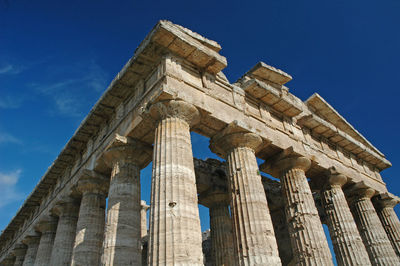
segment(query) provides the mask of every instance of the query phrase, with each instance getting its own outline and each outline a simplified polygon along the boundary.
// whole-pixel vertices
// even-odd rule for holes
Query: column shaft
[[[150,219],[150,230],[148,256],[148,265],[203,265],[203,260],[201,232],[195,176],[189,124],[179,117],[165,117],[158,123],[155,134],[155,139],[153,157],[153,166],[151,196]]]
[[[230,216],[228,206],[229,205],[221,203],[213,205],[209,208],[210,216],[211,242],[212,240],[212,252],[214,260],[214,264],[217,266],[230,265],[235,265],[234,249],[233,240],[232,225]]]
[[[25,255],[25,260],[24,258],[23,266],[33,266],[36,258],[37,250],[39,245],[40,237],[36,236],[28,236],[27,238],[22,241],[28,246],[27,251]]]
[[[82,266],[89,265],[100,265],[103,237],[104,233],[105,213],[105,197],[103,193],[93,192],[85,192],[82,198],[80,207],[75,240],[74,245],[72,259],[72,265]]]
[[[400,257],[400,222],[398,217],[393,208],[394,207],[386,207],[379,211],[378,210],[378,214],[380,219],[389,238],[395,250],[397,255]]]
[[[236,147],[230,151],[227,155],[229,178],[229,185],[231,196],[231,208],[236,249],[240,265],[265,265],[267,264],[278,265],[282,264],[279,257],[278,249],[264,189],[262,184],[256,159],[253,149],[246,147]]]
[[[38,228],[41,232],[42,233],[40,239],[39,245],[37,251],[36,257],[34,265],[37,266],[48,266],[50,262],[52,250],[56,233],[57,221],[53,219],[49,220],[51,221],[40,222]]]
[[[285,203],[286,216],[288,224],[289,232],[291,239],[294,260],[297,265],[333,265],[332,258],[314,200],[306,177],[304,168],[308,169],[310,165],[310,161],[304,157],[299,158],[291,158],[282,160],[299,160],[289,163],[294,165],[287,168],[281,173],[282,192]],[[297,168],[296,164],[303,165]],[[281,162],[284,164],[289,162]]]
[[[330,186],[321,193],[323,203],[326,215],[327,222],[335,253],[338,265],[358,265],[362,266],[367,265],[371,265],[368,255],[359,233],[353,217],[348,206],[345,196],[340,185],[335,184]]]
[[[140,203],[140,168],[135,164],[121,160],[114,162],[111,177],[108,201],[107,222],[106,226],[103,259],[103,265],[141,265],[141,239],[140,212],[141,208]]]
[[[352,199],[351,209],[361,236],[363,240],[372,264],[373,265],[399,265],[399,261],[382,225],[370,199],[374,192],[375,191],[369,192],[370,188],[366,191],[360,192],[360,196],[353,200]]]
[[[15,256],[15,261],[14,266],[22,266],[24,261],[27,250],[27,246],[23,244],[18,244],[20,245],[17,245],[13,252],[13,253]]]
[[[79,205],[72,202],[60,203],[57,207],[56,206],[59,217],[56,234],[54,242],[54,245],[51,256],[50,265],[55,266],[60,266],[69,265],[71,262],[72,253],[75,239],[77,222],[79,213]]]

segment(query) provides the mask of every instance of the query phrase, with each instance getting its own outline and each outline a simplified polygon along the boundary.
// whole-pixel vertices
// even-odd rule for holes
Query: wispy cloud
[[[0,187],[2,188],[2,192],[0,194],[0,208],[16,201],[18,201],[24,198],[24,197],[23,193],[19,192],[17,188],[17,183],[21,175],[22,171],[21,169],[19,169],[9,172],[0,172]]]
[[[23,97],[14,95],[15,96],[5,95],[0,95],[0,109],[16,109],[20,107],[23,101]]]
[[[93,60],[84,63],[84,62],[71,66],[60,66],[55,70],[50,70],[50,72],[55,71],[47,76],[54,76],[58,80],[53,82],[49,81],[34,83],[30,85],[39,93],[52,99],[53,106],[58,113],[64,115],[75,117],[83,116],[83,108],[87,105],[88,97],[94,95],[96,96],[106,88],[108,79],[108,74]]]
[[[22,144],[22,141],[14,136],[4,132],[0,132],[0,145],[3,144],[10,144],[8,143],[15,144]]]
[[[0,74],[18,74],[24,70],[24,68],[22,67],[11,64],[2,64],[4,65],[0,65]]]

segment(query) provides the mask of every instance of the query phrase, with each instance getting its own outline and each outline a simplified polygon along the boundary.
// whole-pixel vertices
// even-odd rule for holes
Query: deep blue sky
[[[221,54],[227,57],[228,66],[224,71],[230,81],[234,81],[260,60],[285,71],[293,76],[293,81],[287,84],[295,95],[305,100],[314,92],[318,92],[358,130],[379,149],[384,153],[394,166],[383,172],[383,177],[391,192],[400,195],[400,162],[398,93],[400,48],[400,2],[396,0],[386,1],[157,1],[56,1],[0,0],[0,229],[5,226],[76,129],[113,77],[133,54],[134,50],[159,19],[169,19],[220,43],[222,47]],[[195,156],[208,157],[207,141],[197,137],[193,143],[207,143],[203,145],[194,145]],[[143,176],[143,186],[148,186],[149,176]],[[144,188],[143,198],[148,200],[148,193]]]

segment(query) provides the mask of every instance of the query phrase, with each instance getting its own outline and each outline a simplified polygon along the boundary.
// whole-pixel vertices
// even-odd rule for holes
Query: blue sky
[[[398,63],[400,59],[400,35],[398,30],[400,23],[400,2],[396,0],[370,1],[126,1],[56,1],[0,0],[0,188],[0,228],[4,228],[23,201],[47,169],[114,76],[131,56],[138,45],[159,19],[169,19],[220,43],[222,47],[221,54],[227,57],[228,65],[224,72],[232,83],[260,60],[288,72],[294,78],[288,85],[292,93],[304,100],[317,91],[358,130],[379,149],[384,153],[394,166],[382,172],[383,178],[392,193],[400,195],[399,108],[398,100],[400,79]],[[211,156],[205,148],[208,144],[207,140],[195,136],[194,141],[194,155],[205,158]],[[149,172],[145,170],[142,178],[143,198],[148,200]]]

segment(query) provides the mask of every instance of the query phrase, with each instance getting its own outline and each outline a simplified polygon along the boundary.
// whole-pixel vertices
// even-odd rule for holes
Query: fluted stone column
[[[40,240],[40,236],[27,236],[22,242],[27,245],[27,250],[25,256],[24,263],[23,261],[23,266],[33,266],[35,261],[38,248]]]
[[[141,196],[140,189],[140,170],[151,161],[151,147],[139,141],[130,138],[117,135],[110,146],[105,152],[104,157],[108,165],[112,167],[110,186],[108,196],[108,205],[102,265],[141,265],[141,207],[140,200]]]
[[[325,187],[321,192],[322,200],[326,215],[326,219],[330,234],[338,265],[358,265],[362,266],[367,265],[371,265],[368,255],[359,233],[353,217],[348,206],[342,187],[348,180],[345,176],[334,171],[332,171],[328,177],[327,183]]]
[[[50,262],[56,231],[57,225],[57,218],[50,216],[45,218],[41,221],[40,221],[36,228],[41,234],[40,240],[38,248],[34,265],[37,266],[48,266]]]
[[[357,226],[366,248],[372,265],[400,265],[400,261],[396,255],[391,243],[388,238],[371,201],[371,197],[376,193],[372,188],[359,188],[350,192],[348,200],[349,200],[351,210],[355,219]]]
[[[228,177],[229,189],[231,196],[231,200],[230,204],[231,208],[235,246],[235,251],[239,265],[281,265],[277,244],[267,202],[266,195],[262,183],[256,158],[255,153],[262,143],[262,139],[258,135],[251,133],[235,132],[235,128],[229,126],[221,134],[214,137],[211,141],[211,149],[218,154],[226,158],[228,165]]]
[[[326,238],[311,191],[305,173],[309,168],[311,164],[310,160],[304,157],[291,157],[282,159],[274,165],[280,172],[280,178],[282,186],[282,193],[285,204],[286,215],[292,246],[294,261],[296,265],[333,265],[332,258]]]
[[[103,177],[96,174],[92,171],[86,171],[78,183],[77,190],[82,193],[82,197],[80,206],[75,239],[72,257],[72,265],[82,266],[91,265],[99,265],[101,260],[102,247],[104,231],[105,217],[105,197],[108,187]]]
[[[25,257],[27,250],[27,246],[24,244],[17,244],[12,253],[15,255],[15,261],[14,266],[22,266],[24,262]]]
[[[147,230],[147,210],[151,207],[145,203],[147,202],[143,200],[141,200],[141,201],[141,236],[142,238],[146,237],[148,233]]]
[[[149,242],[148,257],[148,265],[203,265],[202,242],[197,193],[190,133],[190,126],[199,121],[200,116],[199,112],[193,105],[180,101],[172,100],[164,103],[160,102],[152,106],[150,110],[151,115],[157,120],[153,156],[153,164],[151,196]]]
[[[79,202],[77,202],[71,198],[65,198],[56,205],[53,211],[59,218],[57,228],[55,239],[50,261],[50,266],[59,266],[70,265],[75,238],[76,233],[76,229],[79,212]]]
[[[382,224],[393,247],[398,257],[400,257],[400,222],[398,217],[393,208],[399,203],[399,198],[394,196],[389,193],[381,194],[374,198],[375,207]]]
[[[212,251],[213,265],[217,266],[230,265],[236,265],[233,238],[232,222],[229,211],[229,196],[227,192],[219,191],[207,191],[204,193],[200,194],[199,199],[201,204],[209,208]]]

